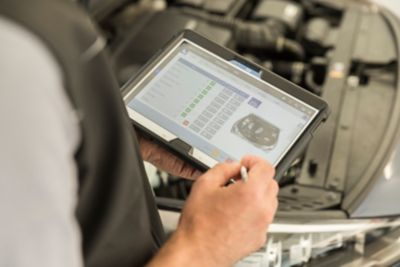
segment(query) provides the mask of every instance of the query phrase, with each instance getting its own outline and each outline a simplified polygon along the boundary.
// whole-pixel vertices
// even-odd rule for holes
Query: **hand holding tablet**
[[[219,162],[230,160],[238,161],[246,154],[257,155],[272,163],[276,168],[278,177],[283,173],[291,162],[302,150],[311,138],[313,130],[327,117],[327,104],[319,98],[274,74],[257,66],[231,51],[221,47],[190,31],[185,31],[174,39],[142,69],[141,73],[125,85],[123,93],[129,116],[137,127],[180,156],[202,170],[210,168]]]

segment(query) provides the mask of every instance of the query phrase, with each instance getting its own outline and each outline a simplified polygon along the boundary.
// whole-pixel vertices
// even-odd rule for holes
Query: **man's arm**
[[[247,156],[240,163],[229,163],[219,164],[197,179],[182,214],[178,228],[167,243],[150,263],[147,267],[155,267],[159,266],[168,267],[191,266],[225,267],[230,266],[242,258],[258,249],[265,243],[267,230],[274,217],[278,203],[277,199],[278,185],[273,179],[274,171],[273,167],[262,159],[254,156]],[[240,181],[225,187],[230,178],[239,176],[241,166],[245,166],[249,171],[249,178],[248,182]]]
[[[58,66],[51,54],[39,40],[23,28],[5,19],[0,16],[0,122],[1,126],[0,141],[0,206],[1,216],[0,239],[0,266],[61,267],[75,267],[82,266],[81,246],[79,230],[74,216],[77,193],[77,174],[74,159],[75,150],[80,138],[78,125],[63,89],[62,76]]]

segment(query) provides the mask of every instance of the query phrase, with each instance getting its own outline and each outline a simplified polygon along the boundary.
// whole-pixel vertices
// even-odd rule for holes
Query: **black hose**
[[[285,77],[293,82],[297,84],[301,83],[303,77],[305,72],[308,70],[308,65],[303,62],[297,61],[293,62],[289,61],[273,61],[275,62],[270,62],[271,66],[271,70],[281,76]],[[266,63],[262,64],[265,65]]]
[[[233,29],[237,23],[241,22],[241,20],[233,18],[224,17],[207,13],[203,11],[191,8],[181,8],[183,9],[179,9],[183,14],[212,23],[212,24],[226,28]]]
[[[293,40],[284,38],[281,42],[282,42],[282,47],[280,50],[278,46],[278,52],[283,52],[287,51],[297,56],[298,59],[302,60],[305,58],[305,54],[304,49],[299,43]]]
[[[274,19],[270,19],[265,22],[246,22],[240,19],[234,18],[228,18],[212,14],[204,13],[206,12],[187,8],[183,8],[182,12],[187,15],[203,20],[211,24],[232,30],[236,44],[242,47],[257,49],[265,49],[278,52],[288,52],[294,55],[299,59],[304,59],[304,49],[298,42],[285,38],[286,31],[285,26],[279,21]]]
[[[322,91],[321,85],[320,87],[315,81],[314,78],[314,72],[311,70],[310,70],[306,73],[305,78],[305,82],[308,87],[310,90],[310,91],[314,93],[314,94],[321,95]]]

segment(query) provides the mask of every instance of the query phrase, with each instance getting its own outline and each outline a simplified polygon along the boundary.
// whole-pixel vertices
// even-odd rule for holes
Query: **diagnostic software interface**
[[[316,109],[276,88],[258,78],[256,72],[247,70],[245,66],[240,67],[236,62],[230,62],[208,52],[195,44],[185,41],[177,46],[172,52],[152,70],[136,88],[140,92],[128,103],[129,107],[167,130],[182,140],[220,162],[227,160],[239,160],[246,154],[258,155],[276,165],[285,153],[301,134],[317,113]]]

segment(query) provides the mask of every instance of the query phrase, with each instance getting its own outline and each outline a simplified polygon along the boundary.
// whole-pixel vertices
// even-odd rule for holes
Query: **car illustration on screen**
[[[265,120],[254,114],[250,114],[235,122],[231,129],[231,132],[250,143],[254,146],[262,150],[267,151],[273,150],[276,146],[279,139],[280,129],[275,126],[269,122]]]

